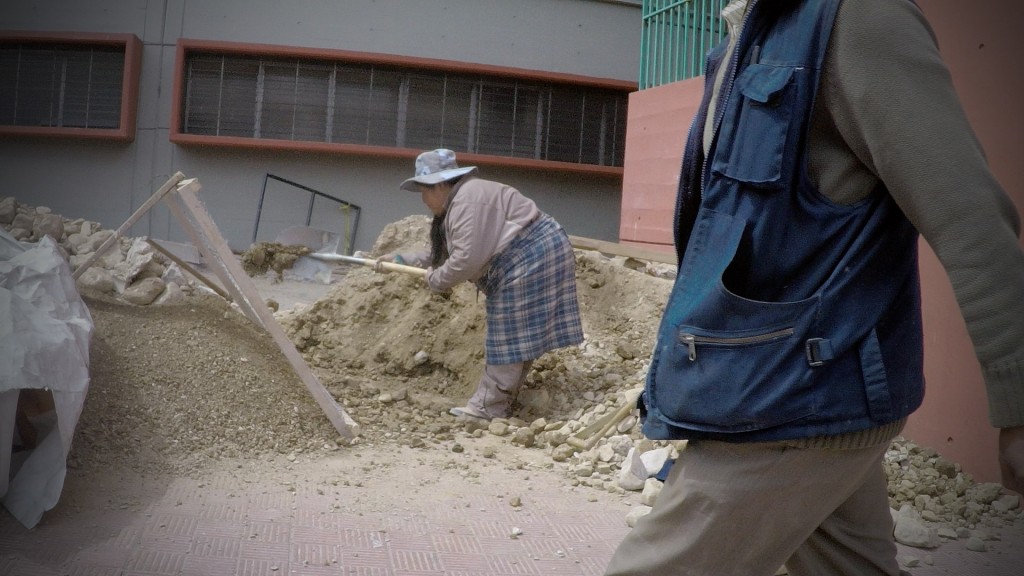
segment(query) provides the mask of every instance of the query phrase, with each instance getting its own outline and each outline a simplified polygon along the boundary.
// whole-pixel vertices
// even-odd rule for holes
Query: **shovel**
[[[283,229],[277,236],[275,242],[285,245],[300,245],[308,247],[312,252],[297,259],[289,271],[290,275],[306,280],[319,280],[325,283],[330,283],[332,269],[327,263],[343,262],[368,266],[380,270],[401,272],[420,275],[424,274],[425,269],[417,267],[389,262],[379,262],[379,268],[376,260],[348,256],[338,253],[338,248],[343,238],[340,234],[306,226],[294,226]]]
[[[382,270],[400,272],[418,275],[422,275],[427,271],[422,268],[391,262],[348,256],[335,253],[314,252],[305,256],[322,261],[329,262],[343,262],[363,265]]]

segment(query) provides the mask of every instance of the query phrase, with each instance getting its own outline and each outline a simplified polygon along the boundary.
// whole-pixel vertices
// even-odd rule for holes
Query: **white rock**
[[[629,415],[619,422],[616,429],[620,434],[625,434],[632,430],[637,423],[637,417],[633,415]]]
[[[1006,494],[1001,496],[991,503],[991,508],[997,512],[1005,512],[1017,509],[1020,505],[1020,496],[1013,494]]]
[[[912,568],[916,567],[920,565],[920,560],[916,557],[912,555],[908,554],[902,554],[897,557],[898,562],[901,566],[907,568]]]
[[[643,453],[641,457],[646,470],[646,474],[645,478],[656,475],[664,466],[666,462],[670,457],[672,448],[667,446]]]
[[[167,306],[179,304],[184,301],[184,294],[178,285],[173,282],[166,283],[164,292],[153,302],[153,305],[163,306]]]
[[[77,283],[80,287],[92,290],[101,293],[107,294],[115,291],[115,283],[109,272],[101,268],[91,267],[84,271],[77,281]]]
[[[967,540],[966,545],[966,549],[977,552],[983,552],[987,551],[987,546],[984,541],[980,538],[976,537],[972,537]]]
[[[647,472],[642,459],[636,448],[632,448],[627,455],[624,461],[617,479],[619,486],[625,490],[634,491],[642,490],[648,477]]]
[[[663,483],[655,478],[648,478],[645,483],[640,500],[642,504],[649,506],[653,506],[663,487]]]
[[[639,519],[649,514],[652,508],[649,506],[641,505],[633,508],[628,512],[625,519],[626,523],[630,528],[635,527]]]
[[[895,523],[894,530],[894,538],[898,543],[917,548],[935,548],[940,544],[936,531],[925,525],[921,519],[920,515],[912,506],[905,504],[894,516]]]
[[[122,295],[123,299],[133,304],[140,305],[149,305],[161,295],[165,289],[165,285],[163,281],[158,278],[146,278],[127,288]]]
[[[173,282],[183,289],[189,284],[189,281],[179,266],[175,263],[172,263],[166,267],[161,277],[165,283],[169,283]]]
[[[72,233],[67,236],[66,241],[71,253],[74,254],[78,254],[83,245],[88,242],[88,236],[78,233]]]

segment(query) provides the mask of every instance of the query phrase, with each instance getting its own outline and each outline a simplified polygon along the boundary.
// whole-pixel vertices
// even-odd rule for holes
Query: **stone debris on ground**
[[[135,305],[167,305],[182,302],[185,293],[191,293],[195,285],[178,266],[158,252],[143,238],[121,237],[81,274],[76,283],[81,293],[116,299]],[[55,240],[73,271],[90,259],[94,254],[116,231],[101,228],[99,223],[82,219],[68,219],[53,213],[48,207],[34,207],[19,203],[12,197],[0,198],[0,225],[18,241],[33,243],[47,235]]]
[[[381,450],[396,443],[427,451],[462,452],[467,438],[495,438],[484,458],[501,458],[503,450],[540,451],[548,467],[562,470],[566,483],[619,494],[640,493],[639,503],[624,516],[629,526],[649,511],[662,485],[655,477],[669,459],[685,458],[686,442],[658,442],[643,438],[635,409],[586,451],[572,445],[570,438],[621,406],[643,380],[674,270],[586,250],[576,250],[578,290],[586,342],[546,354],[534,363],[511,417],[488,422],[457,419],[446,412],[470,396],[482,371],[485,325],[483,296],[467,283],[444,295],[431,294],[417,277],[350,266],[324,297],[274,314],[325,388],[363,429],[354,440],[340,438],[271,340],[224,300],[203,289],[139,238],[123,238],[77,282],[96,323],[92,352],[92,381],[70,458],[72,468],[117,465],[186,474],[226,458],[258,459],[271,453],[314,460],[319,453],[371,445]],[[935,451],[898,437],[884,457],[896,538],[905,545],[929,550],[948,540],[965,540],[970,550],[983,550],[1004,525],[1022,520],[1019,497],[994,484],[978,483]],[[93,222],[67,219],[7,198],[0,200],[0,224],[21,241],[30,242],[50,234],[66,252],[73,270],[112,233]],[[430,221],[427,216],[412,216],[387,225],[366,257],[412,250],[426,250]]]

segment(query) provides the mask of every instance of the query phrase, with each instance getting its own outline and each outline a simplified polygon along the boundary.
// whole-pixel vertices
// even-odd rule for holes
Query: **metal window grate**
[[[641,39],[639,86],[640,90],[703,75],[706,53],[721,41],[727,33],[727,28],[719,15],[729,0],[643,0],[643,23]]]
[[[0,125],[17,126],[114,129],[120,125],[125,54],[124,48],[51,44],[0,44]]]
[[[195,53],[187,57],[185,98],[182,131],[189,134],[355,144],[421,149],[443,147],[474,153],[608,166],[623,166],[628,93],[622,91],[525,81],[491,76],[458,74],[344,62]]]

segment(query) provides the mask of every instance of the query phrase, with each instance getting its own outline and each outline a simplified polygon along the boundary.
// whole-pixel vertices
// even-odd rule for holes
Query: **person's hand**
[[[398,255],[389,253],[380,256],[375,259],[375,263],[373,267],[374,271],[380,273],[389,273],[391,272],[382,265],[383,262],[398,262],[402,260]]]
[[[1002,475],[1002,483],[1006,488],[1024,495],[1024,426],[1000,429],[999,440],[999,459]]]

